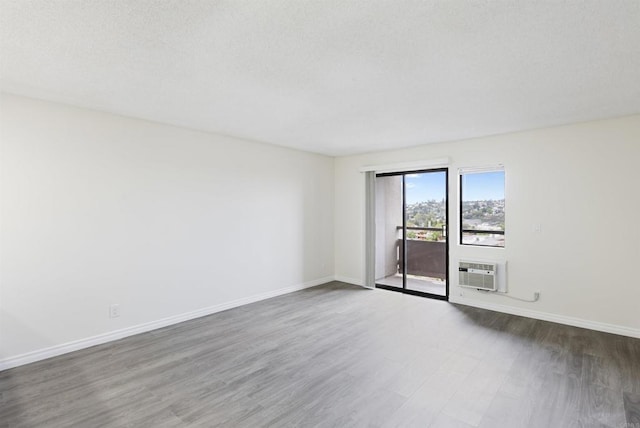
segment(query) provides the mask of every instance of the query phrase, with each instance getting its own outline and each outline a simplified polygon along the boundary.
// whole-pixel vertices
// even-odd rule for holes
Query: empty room
[[[636,0],[494,1],[450,0],[113,0],[0,0],[0,427],[587,427],[640,428],[640,2]]]

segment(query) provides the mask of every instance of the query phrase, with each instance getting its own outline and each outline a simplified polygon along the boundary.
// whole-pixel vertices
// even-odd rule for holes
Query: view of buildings
[[[462,206],[462,229],[466,230],[493,231],[504,232],[505,228],[505,199],[498,200],[463,201]],[[462,239],[463,244],[504,247],[504,233],[499,233],[492,234],[488,233],[483,233],[463,232]]]
[[[428,201],[414,203],[406,206],[407,223],[407,238],[419,240],[444,241],[446,232],[445,227],[446,209],[444,200],[430,200]],[[494,231],[503,232],[505,228],[505,199],[495,200],[462,201],[462,226],[463,230]],[[463,237],[463,244],[470,244],[492,246],[504,246],[504,235],[499,233],[482,233],[464,232]],[[440,230],[425,230],[420,228],[435,229]]]

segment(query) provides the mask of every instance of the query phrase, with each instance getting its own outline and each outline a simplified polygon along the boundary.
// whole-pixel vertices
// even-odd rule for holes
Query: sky
[[[497,171],[495,172],[472,173],[464,174],[462,178],[463,199],[466,201],[485,200],[499,200],[504,199],[504,191],[505,187],[504,180],[504,171]]]
[[[445,198],[446,188],[446,176],[445,172],[434,172],[430,173],[410,174],[406,175],[406,200],[407,204],[411,204],[424,201],[433,200],[440,201]]]
[[[504,199],[504,171],[497,172],[469,173],[462,176],[463,182],[464,200],[477,200]],[[426,173],[410,174],[406,175],[406,194],[407,204],[411,204],[423,201],[432,200],[440,201],[445,198],[445,172],[434,172],[432,173]]]

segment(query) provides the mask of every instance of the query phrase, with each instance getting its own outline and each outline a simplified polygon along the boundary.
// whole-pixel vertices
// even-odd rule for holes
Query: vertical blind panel
[[[370,288],[375,288],[375,171],[367,171],[365,174],[366,186],[365,213],[365,243],[366,247],[365,256],[365,277],[364,286]]]

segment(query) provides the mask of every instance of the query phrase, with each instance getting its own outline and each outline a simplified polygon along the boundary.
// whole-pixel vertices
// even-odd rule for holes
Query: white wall
[[[332,158],[3,94],[0,100],[1,185],[0,288],[0,368],[81,347],[97,337],[106,340],[147,327],[273,295],[329,280],[335,272],[336,278],[360,284],[364,277],[364,176],[358,170],[360,166],[450,157],[451,274],[455,274],[455,261],[460,258],[505,259],[509,262],[509,292],[525,298],[540,289],[541,301],[531,304],[457,288],[457,277],[452,275],[451,300],[557,320],[593,322],[590,327],[638,335],[640,324],[637,310],[640,294],[637,267],[640,256],[640,116],[358,156]],[[507,176],[507,243],[505,249],[461,247],[457,243],[457,168],[504,163]],[[113,320],[107,316],[110,303],[120,303],[122,316]],[[533,233],[535,223],[542,224],[542,233]]]
[[[47,355],[41,351],[72,342],[118,331],[208,308],[255,299],[330,280],[333,274],[333,162],[332,158],[4,94],[1,99],[2,186],[1,191],[0,364],[32,351],[38,355],[15,360],[19,363]],[[107,316],[110,303],[120,303],[122,316],[113,320]]]
[[[640,299],[640,276],[637,271],[640,260],[640,115],[628,117],[450,143],[426,145],[410,149],[339,158],[335,162],[335,261],[337,278],[360,284],[364,277],[364,176],[357,170],[362,166],[450,157],[450,256],[451,300],[631,335],[640,335],[640,318],[638,310]],[[505,164],[506,175],[506,249],[461,246],[457,244],[458,211],[457,172],[460,167]],[[457,287],[456,259],[475,258],[490,260],[506,259],[508,263],[508,285],[510,294],[528,299],[538,289],[542,299],[536,303],[527,303]],[[542,233],[534,233],[534,224],[542,225]]]

